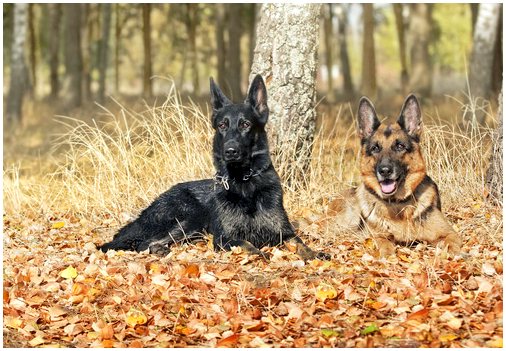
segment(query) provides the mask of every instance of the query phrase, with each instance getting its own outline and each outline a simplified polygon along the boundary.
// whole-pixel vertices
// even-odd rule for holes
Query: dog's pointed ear
[[[360,99],[359,103],[358,114],[358,130],[359,136],[362,140],[370,138],[376,129],[380,126],[380,122],[377,117],[375,109],[372,103],[368,98],[364,96]]]
[[[421,112],[420,106],[418,100],[414,94],[410,94],[406,99],[401,109],[400,115],[397,122],[406,133],[411,136],[417,138],[419,137],[422,129]]]
[[[269,113],[269,109],[267,103],[267,92],[263,78],[262,78],[260,74],[256,75],[251,84],[249,90],[248,95],[245,102],[251,105],[255,109],[259,116],[259,122],[264,125],[267,123]]]
[[[211,105],[213,109],[213,111],[217,111],[227,105],[231,105],[231,102],[223,93],[219,87],[214,81],[212,77],[210,77],[210,85]]]

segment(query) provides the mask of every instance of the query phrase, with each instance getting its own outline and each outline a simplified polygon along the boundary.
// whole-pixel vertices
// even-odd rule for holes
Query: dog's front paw
[[[158,244],[154,244],[149,246],[149,253],[152,254],[156,255],[160,257],[164,257],[168,255],[170,252],[170,250],[168,246],[166,245]]]
[[[320,259],[321,260],[331,260],[331,255],[327,253],[323,252],[317,252],[316,254],[316,258]]]
[[[376,243],[378,247],[380,257],[388,257],[393,254],[395,254],[395,246],[390,240],[382,238],[376,238]]]
[[[442,240],[437,244],[442,248],[447,248],[448,252],[453,255],[458,255],[461,251],[462,246],[462,242],[460,238],[457,233],[451,233]]]

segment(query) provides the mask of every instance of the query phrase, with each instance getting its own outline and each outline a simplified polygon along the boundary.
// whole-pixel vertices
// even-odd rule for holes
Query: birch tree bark
[[[473,38],[473,46],[471,54],[470,65],[469,83],[471,95],[473,99],[478,98],[489,99],[492,85],[492,76],[494,56],[494,51],[497,34],[498,23],[501,7],[501,3],[480,3]],[[483,100],[479,99],[475,111],[470,118],[473,123],[483,123],[485,115],[483,109]]]
[[[302,185],[309,166],[315,130],[316,113],[315,108],[315,84],[317,64],[317,48],[319,36],[319,18],[321,4],[266,4],[262,5],[257,31],[257,41],[250,78],[250,82],[256,74],[262,74],[268,88],[268,102],[270,113],[269,131],[271,135],[271,143],[274,147],[275,153],[276,166],[281,175],[292,186]]]
[[[7,120],[10,124],[17,124],[21,122],[22,114],[22,104],[25,93],[28,87],[27,83],[29,79],[28,70],[25,58],[25,46],[27,30],[28,8],[28,4],[14,3],[14,22],[12,38],[11,57],[11,66],[9,92],[7,100],[6,114]]]

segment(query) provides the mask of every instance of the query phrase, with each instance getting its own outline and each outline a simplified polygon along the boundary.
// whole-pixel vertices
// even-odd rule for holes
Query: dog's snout
[[[225,156],[230,157],[237,157],[239,153],[239,152],[236,148],[230,147],[225,150]]]
[[[387,178],[392,175],[393,171],[393,167],[390,165],[380,165],[378,168],[378,173],[383,177]]]

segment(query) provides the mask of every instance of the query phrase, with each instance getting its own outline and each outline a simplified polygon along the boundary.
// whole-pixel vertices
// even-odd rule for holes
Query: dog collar
[[[229,180],[232,180],[228,176],[224,176],[219,174],[219,172],[218,172],[214,175],[213,179],[215,183],[215,185],[217,185],[221,184],[225,189],[225,190],[229,190],[230,189]],[[271,165],[269,162],[269,165],[256,171],[252,169],[248,170],[250,171],[242,177],[242,181],[249,181],[251,178],[256,177],[260,175],[268,169]]]

